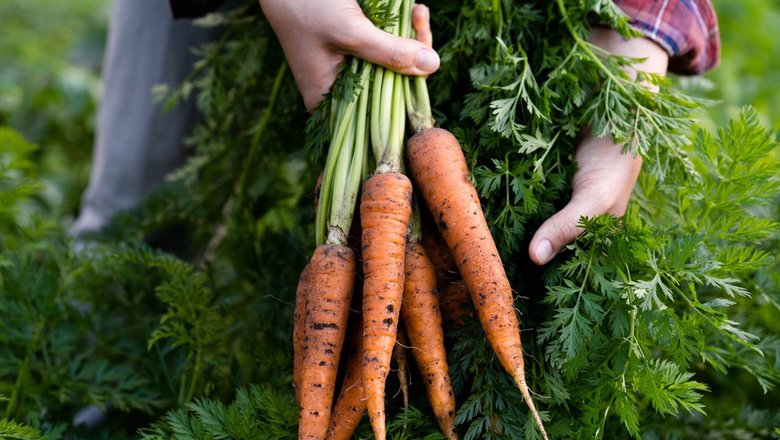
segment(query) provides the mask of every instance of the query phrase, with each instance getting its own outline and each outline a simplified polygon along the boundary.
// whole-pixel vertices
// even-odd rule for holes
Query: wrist
[[[615,30],[603,27],[593,27],[588,40],[595,45],[613,54],[638,59],[638,62],[626,67],[625,71],[634,79],[638,71],[663,75],[667,72],[669,60],[669,54],[657,43],[647,38],[641,37],[626,39]],[[657,91],[657,87],[645,84],[649,89]]]

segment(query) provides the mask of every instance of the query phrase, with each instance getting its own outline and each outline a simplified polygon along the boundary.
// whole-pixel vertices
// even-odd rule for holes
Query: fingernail
[[[547,239],[543,239],[542,241],[537,244],[534,250],[536,256],[540,263],[545,264],[552,259],[553,255],[553,250],[551,242]]]
[[[439,67],[440,61],[438,54],[434,51],[430,49],[426,48],[421,48],[417,53],[415,67],[423,72],[430,73],[434,71]]]

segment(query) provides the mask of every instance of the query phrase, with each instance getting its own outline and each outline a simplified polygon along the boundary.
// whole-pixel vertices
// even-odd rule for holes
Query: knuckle
[[[351,52],[359,48],[362,43],[361,33],[354,27],[350,26],[351,27],[337,27],[331,30],[329,37],[329,40],[336,46],[346,51]]]
[[[367,26],[371,26],[370,22],[359,16],[355,16],[352,12],[345,12],[342,23],[332,23],[323,29],[327,34],[326,39],[333,45],[339,48],[350,52],[359,48],[365,44],[365,38],[368,32]]]
[[[390,51],[388,60],[387,61],[389,67],[395,70],[405,70],[413,67],[415,62],[414,58],[414,54],[401,44],[395,44]]]
[[[577,225],[579,221],[579,218],[573,222],[565,222],[557,225],[557,231],[560,238],[559,246],[563,246],[575,238],[580,234],[581,230]]]

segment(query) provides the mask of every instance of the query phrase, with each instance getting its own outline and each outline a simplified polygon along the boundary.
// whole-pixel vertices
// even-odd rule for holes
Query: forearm
[[[630,57],[639,61],[624,68],[625,72],[629,74],[632,79],[636,78],[637,72],[641,72],[665,75],[667,71],[669,60],[669,55],[664,49],[650,39],[641,37],[626,39],[616,31],[610,28],[598,26],[593,28],[589,37],[590,42],[610,53],[621,56]],[[587,134],[579,146],[587,145],[594,142],[593,135]],[[578,151],[577,158],[578,163],[582,166],[584,161],[590,160],[589,155],[585,156]],[[641,83],[650,90],[657,92],[659,86],[646,82]],[[641,158],[635,158],[633,166],[638,174],[638,169],[641,165]],[[612,143],[611,139],[595,141],[603,148],[607,147],[603,144]],[[615,158],[624,162],[633,162],[625,158]]]
[[[647,38],[640,37],[636,38],[626,39],[616,31],[612,29],[604,27],[594,27],[589,38],[590,42],[612,54],[638,59],[642,60],[624,69],[633,78],[635,79],[637,71],[665,75],[669,64],[669,55],[663,48],[654,42]],[[645,83],[646,86],[653,91],[657,91],[657,86]]]
[[[609,173],[626,186],[617,191],[618,197],[601,207],[606,211],[620,216],[624,212],[633,187],[641,169],[642,161],[641,156],[621,154],[621,147],[614,142],[611,137],[598,138],[588,133],[584,136],[577,149],[576,158],[580,172],[574,177],[573,188],[588,188],[600,183],[589,180],[602,178],[604,173]],[[643,37],[626,39],[613,29],[602,27],[597,27],[592,30],[589,40],[594,44],[612,54],[638,59],[639,61],[623,68],[634,80],[639,72],[643,72],[664,75],[667,71],[669,56],[665,50],[653,41]],[[645,81],[642,85],[657,93],[658,86]]]

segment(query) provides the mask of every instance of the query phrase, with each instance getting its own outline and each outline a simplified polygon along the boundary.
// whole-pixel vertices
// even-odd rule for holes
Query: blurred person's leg
[[[180,164],[184,156],[183,141],[194,123],[196,112],[192,102],[182,103],[167,112],[153,102],[152,90],[157,85],[164,84],[173,87],[180,83],[191,70],[196,59],[191,49],[199,46],[214,35],[214,30],[195,27],[190,20],[173,21],[166,0],[113,0],[102,72],[102,93],[98,114],[92,168],[89,185],[83,196],[81,212],[71,229],[71,234],[76,237],[95,232],[106,226],[119,211],[134,207],[163,180],[164,176]],[[107,410],[90,405],[77,412],[73,419],[74,425],[94,429],[104,421]]]
[[[181,82],[190,71],[196,58],[191,49],[207,41],[213,34],[214,30],[195,27],[190,20],[172,20],[167,0],[115,0],[112,6],[106,51],[102,73],[103,89],[98,115],[92,168],[89,185],[83,197],[81,212],[70,231],[76,237],[104,228],[119,211],[134,207],[163,180],[164,176],[180,164],[183,157],[183,141],[192,126],[196,112],[192,103],[182,103],[167,112],[153,102],[152,90],[156,85],[165,84],[172,87]]]

